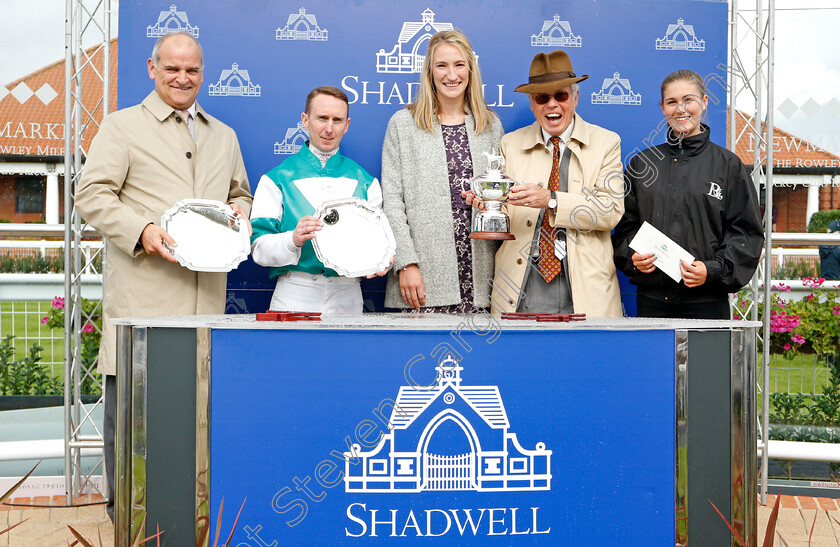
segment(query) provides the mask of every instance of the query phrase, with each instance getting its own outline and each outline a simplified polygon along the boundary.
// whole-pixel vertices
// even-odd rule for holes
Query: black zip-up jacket
[[[615,266],[630,277],[630,282],[637,286],[637,294],[658,300],[688,303],[718,301],[747,284],[756,270],[764,240],[764,236],[756,192],[743,164],[735,154],[711,142],[708,127],[704,125],[700,134],[679,140],[669,131],[667,143],[645,150],[632,158],[625,172],[628,193],[625,197],[625,212],[612,236]],[[629,243],[646,220],[704,263],[707,270],[707,281],[699,287],[687,288],[681,280],[678,284],[658,269],[648,274],[641,273],[633,265]]]

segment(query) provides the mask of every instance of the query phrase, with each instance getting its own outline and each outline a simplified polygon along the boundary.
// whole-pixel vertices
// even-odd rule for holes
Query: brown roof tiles
[[[59,156],[64,154],[64,111],[65,63],[62,59],[4,86],[5,90],[0,90],[0,157],[5,155],[20,156]],[[95,46],[85,51],[92,57],[82,71],[82,103],[87,111],[92,112],[96,109],[94,117],[98,123],[102,118],[102,109],[96,107],[102,95],[102,82],[97,75],[102,69],[102,51]],[[117,75],[117,38],[111,40],[110,59],[110,102],[112,109],[116,107]],[[98,129],[98,124],[90,123],[83,133],[83,149],[87,148]]]
[[[840,168],[840,157],[824,150],[809,142],[774,126],[773,149],[773,162],[774,168],[784,169],[823,168]],[[736,152],[740,159],[747,165],[753,165],[755,144],[750,131],[744,131],[746,123],[752,124],[752,117],[739,111],[736,120],[737,143]]]

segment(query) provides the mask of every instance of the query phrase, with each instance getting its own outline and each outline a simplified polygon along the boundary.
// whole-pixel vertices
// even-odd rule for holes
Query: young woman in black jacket
[[[630,277],[631,283],[637,286],[637,309],[639,317],[662,317],[708,319],[726,319],[730,318],[728,293],[736,291],[749,282],[759,261],[764,238],[756,192],[743,164],[735,154],[711,142],[708,126],[702,123],[708,102],[703,81],[695,71],[679,70],[667,76],[661,86],[662,99],[660,106],[669,126],[667,142],[639,153],[629,162],[625,174],[628,192],[625,198],[625,214],[613,233],[614,257],[616,267]],[[645,220],[669,237],[696,258],[692,263],[681,262],[681,282],[676,282],[655,266],[653,253],[640,253],[630,249],[629,244]]]

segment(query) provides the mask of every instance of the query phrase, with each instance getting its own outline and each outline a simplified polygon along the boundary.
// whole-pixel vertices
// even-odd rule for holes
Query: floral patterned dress
[[[447,158],[453,219],[455,246],[458,266],[461,300],[459,304],[445,306],[423,307],[414,311],[422,313],[473,313],[483,310],[474,306],[472,263],[472,247],[470,238],[472,218],[472,209],[461,196],[462,180],[473,178],[473,167],[465,123],[459,125],[442,125],[441,127]]]

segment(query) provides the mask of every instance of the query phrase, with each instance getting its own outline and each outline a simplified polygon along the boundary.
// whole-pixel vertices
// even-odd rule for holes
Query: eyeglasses
[[[543,105],[549,102],[552,96],[557,102],[566,102],[570,96],[569,92],[565,91],[559,91],[552,95],[546,94],[533,94],[533,101],[539,105]]]

